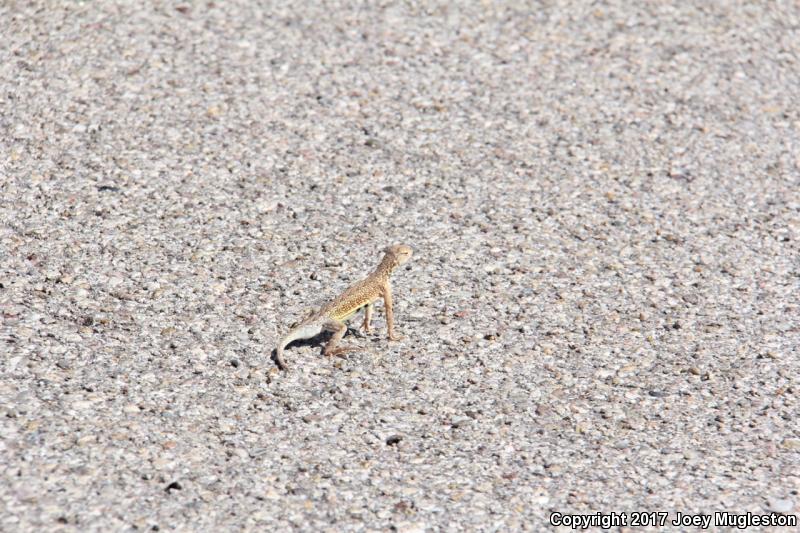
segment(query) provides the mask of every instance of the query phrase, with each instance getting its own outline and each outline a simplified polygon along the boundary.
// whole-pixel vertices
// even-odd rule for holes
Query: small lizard
[[[327,356],[340,355],[356,348],[344,347],[336,348],[337,343],[344,337],[347,330],[345,321],[362,309],[366,310],[362,327],[367,334],[370,330],[374,302],[383,297],[389,340],[400,340],[395,333],[391,287],[389,281],[390,275],[395,268],[407,262],[412,254],[412,249],[408,246],[400,244],[386,248],[384,257],[374,271],[364,279],[352,285],[336,298],[327,304],[309,314],[283,337],[277,346],[275,359],[279,368],[288,370],[283,357],[284,350],[292,341],[312,338],[326,330],[334,333],[322,352]]]

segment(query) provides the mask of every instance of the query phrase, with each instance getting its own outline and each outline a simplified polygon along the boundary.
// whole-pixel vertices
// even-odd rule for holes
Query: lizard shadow
[[[294,341],[288,346],[285,348],[293,347],[310,346],[320,346],[320,355],[324,355],[324,349],[334,334],[332,332],[324,331],[314,337],[307,339],[299,339]],[[355,328],[348,327],[347,331],[344,337],[345,339],[351,336],[360,339],[366,338],[369,335],[360,332]],[[277,359],[277,349],[273,347],[270,358],[272,362],[279,366]]]

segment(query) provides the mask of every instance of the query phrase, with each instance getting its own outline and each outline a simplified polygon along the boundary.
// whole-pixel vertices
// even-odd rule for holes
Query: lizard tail
[[[282,370],[287,371],[288,368],[283,357],[283,353],[286,346],[294,340],[293,335],[294,332],[290,332],[289,334],[280,341],[276,349],[276,353],[275,360],[278,367]]]
[[[275,361],[280,369],[285,371],[289,369],[284,360],[283,355],[285,348],[292,342],[296,340],[310,338],[320,333],[322,329],[321,326],[312,324],[301,324],[301,325],[293,329],[284,337],[280,341],[276,349]]]

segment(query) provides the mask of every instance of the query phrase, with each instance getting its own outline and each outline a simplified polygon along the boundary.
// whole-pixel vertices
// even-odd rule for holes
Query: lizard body
[[[374,302],[382,298],[386,314],[388,337],[391,341],[400,339],[394,332],[394,322],[391,287],[388,281],[393,270],[408,261],[412,254],[412,249],[405,245],[395,245],[385,249],[383,259],[370,275],[346,289],[341,295],[317,310],[313,311],[282,338],[276,349],[276,362],[282,370],[288,369],[282,356],[285,349],[292,341],[313,338],[326,330],[334,333],[322,352],[327,356],[340,355],[355,348],[336,348],[337,343],[343,338],[348,328],[344,322],[362,309],[366,310],[362,327],[368,333],[370,328]]]

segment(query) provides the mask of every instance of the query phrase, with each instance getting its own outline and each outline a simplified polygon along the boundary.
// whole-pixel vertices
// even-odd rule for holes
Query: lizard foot
[[[350,352],[358,350],[354,347],[341,347],[339,348],[335,348],[331,350],[326,350],[323,352],[325,356],[332,356],[343,357],[344,354]]]

